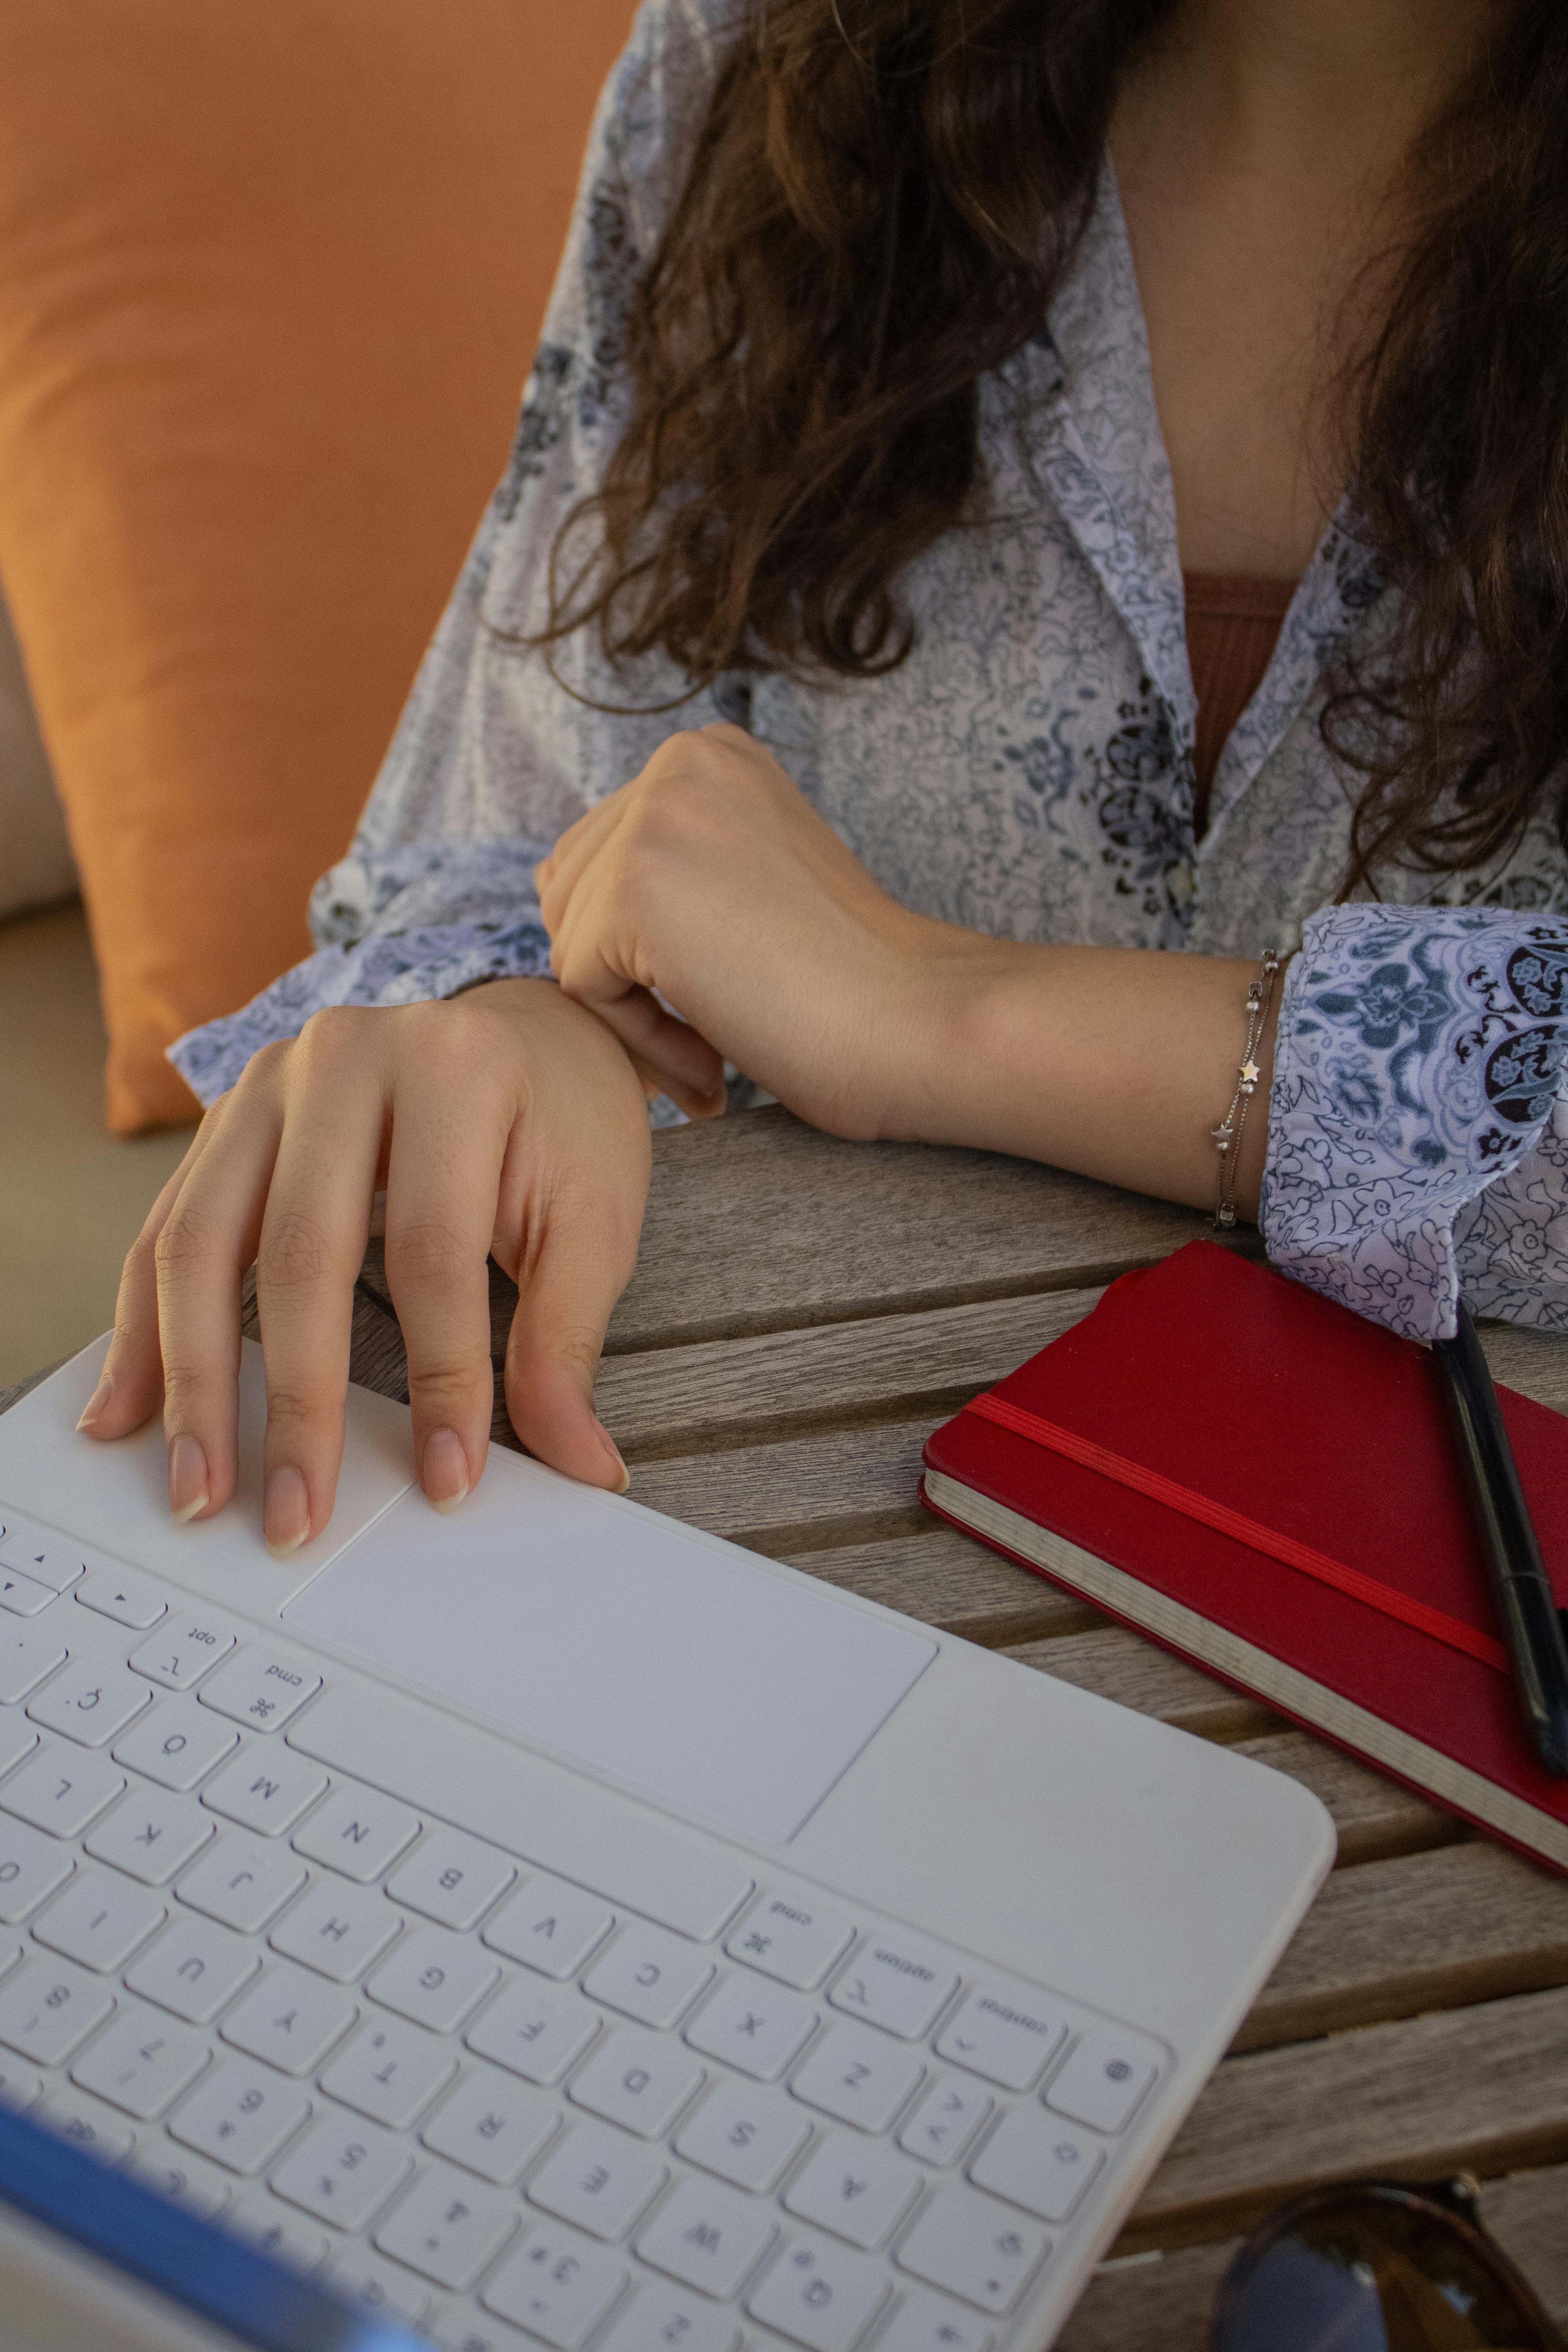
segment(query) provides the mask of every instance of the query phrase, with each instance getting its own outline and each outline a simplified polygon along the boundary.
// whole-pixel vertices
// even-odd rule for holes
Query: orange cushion
[[[342,849],[507,446],[515,404],[558,254],[594,99],[629,25],[632,0],[8,0],[0,14],[0,566],[69,824],[100,961],[109,1034],[108,1109],[115,1129],[189,1119],[196,1108],[162,1049],[191,1024],[234,1008],[310,948],[303,912],[310,882]]]

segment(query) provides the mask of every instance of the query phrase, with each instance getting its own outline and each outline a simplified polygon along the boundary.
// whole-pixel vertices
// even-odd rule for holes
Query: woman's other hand
[[[160,1196],[126,1262],[104,1378],[81,1424],[98,1440],[128,1434],[163,1402],[172,1512],[184,1521],[221,1509],[235,1486],[240,1279],[254,1261],[267,1377],[264,1531],[273,1549],[285,1554],[324,1528],[331,1511],[342,1454],[353,1293],[377,1189],[386,1191],[385,1272],[406,1343],[416,1465],[424,1491],[437,1507],[454,1507],[480,1477],[492,1409],[487,1256],[493,1254],[521,1289],[506,1355],[506,1401],[517,1433],[539,1458],[590,1484],[622,1490],[626,1473],[593,1409],[593,1382],[606,1322],[635,1263],[651,1160],[644,1094],[627,1055],[602,1024],[543,980],[493,982],[447,1003],[318,1012],[296,1040],[264,1049],[205,1118],[184,1161]]]
[[[566,994],[600,1013],[646,1074],[683,1099],[707,1091],[710,1108],[721,1107],[722,1058],[729,1058],[812,1125],[855,1139],[904,1130],[926,1000],[952,953],[984,955],[990,943],[909,912],[886,895],[771,755],[741,729],[719,724],[668,740],[636,781],[614,793],[567,831],[535,872],[555,973]],[[685,1017],[675,1020],[656,1002],[656,990]]]

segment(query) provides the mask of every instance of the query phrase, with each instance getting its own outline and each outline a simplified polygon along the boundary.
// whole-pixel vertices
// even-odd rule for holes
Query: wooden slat
[[[1130,1631],[1117,1626],[1007,1647],[1005,1654],[1024,1664],[1213,1739],[1248,1738],[1280,1729],[1279,1719],[1268,1710]]]
[[[865,1314],[1085,1284],[1159,1257],[1209,1228],[1203,1214],[1001,1155],[913,1145],[856,1146],[819,1135],[777,1108],[742,1114],[707,1130],[668,1130],[656,1139],[654,1174],[639,1265],[611,1324],[610,1352],[654,1343],[795,1328]]]
[[[1151,2257],[1115,2260],[1097,2273],[1057,2342],[1057,2352],[1207,2352],[1209,2326],[1217,2286],[1244,2241],[1232,2237]],[[1480,2204],[1484,2224],[1527,2277],[1559,2325],[1568,2325],[1568,2165],[1502,2177],[1482,2184]]]
[[[1254,2225],[1271,2207],[1321,2181],[1373,2173],[1431,2179],[1451,2168],[1490,2174],[1568,2158],[1568,1990],[1556,1989],[1230,2058],[1223,2063],[1185,2121],[1124,2232],[1121,2250],[1198,2242]]]
[[[1234,2048],[1250,2049],[1422,2012],[1449,2009],[1568,1982],[1568,1883],[1482,1839],[1333,1873],[1237,2034]]]
[[[824,1580],[986,1646],[1016,1643],[1090,1629],[1105,1622],[1100,1612],[948,1526],[931,1519],[922,1532],[885,1540],[791,1554],[791,1563]]]
[[[795,1331],[649,1350],[608,1359],[596,1383],[596,1406],[629,1462],[765,1429],[779,1436],[795,1428],[869,1419],[891,1404],[943,1414],[1001,1378],[1084,1317],[1101,1295],[1099,1286],[827,1325]]]
[[[1473,1834],[1460,1821],[1304,1731],[1292,1730],[1236,1744],[1238,1750],[1301,1781],[1320,1798],[1333,1817],[1339,1839],[1339,1864],[1343,1867],[1458,1842]]]
[[[927,1522],[917,1495],[921,1447],[934,1423],[922,1419],[817,1435],[782,1443],[654,1461],[634,1471],[631,1492],[637,1501],[774,1556],[886,1536],[918,1533]]]
[[[1568,1337],[1513,1325],[1494,1322],[1482,1325],[1479,1333],[1494,1379],[1559,1412],[1568,1414]]]

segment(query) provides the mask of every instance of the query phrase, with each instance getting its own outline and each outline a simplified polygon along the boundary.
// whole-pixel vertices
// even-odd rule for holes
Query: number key
[[[0,2041],[37,2064],[50,2066],[61,2063],[92,2028],[109,2015],[113,2007],[112,1991],[100,1980],[67,1961],[38,1958],[7,1979],[0,1991]]]

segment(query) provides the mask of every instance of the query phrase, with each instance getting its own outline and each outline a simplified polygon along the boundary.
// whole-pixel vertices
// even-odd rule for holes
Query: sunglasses
[[[1439,2183],[1407,2185],[1376,2179],[1342,2183],[1307,2194],[1279,2210],[1244,2244],[1221,2283],[1211,2328],[1208,2352],[1568,2352],[1563,2337],[1531,2286],[1485,2230],[1479,2216],[1476,2182],[1464,2176]]]

